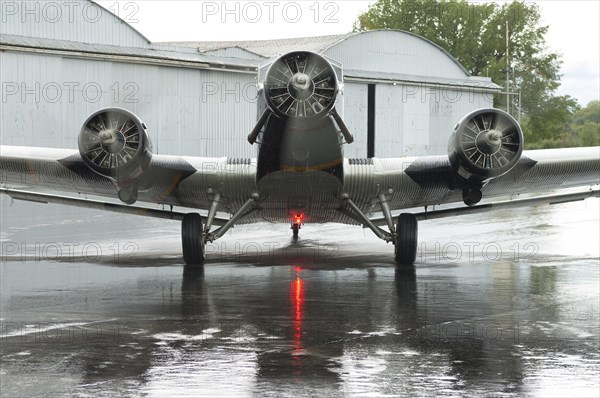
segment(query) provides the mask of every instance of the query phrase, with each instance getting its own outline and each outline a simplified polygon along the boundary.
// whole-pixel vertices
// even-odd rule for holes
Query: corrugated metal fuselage
[[[257,165],[257,188],[261,198],[260,213],[264,220],[270,222],[283,222],[291,220],[293,216],[302,214],[304,221],[320,223],[331,221],[337,216],[343,184],[343,163],[342,142],[335,123],[329,116],[312,122],[305,119],[283,119],[272,115],[267,122],[261,137]]]

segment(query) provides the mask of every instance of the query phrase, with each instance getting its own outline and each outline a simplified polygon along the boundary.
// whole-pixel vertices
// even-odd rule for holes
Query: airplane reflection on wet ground
[[[430,396],[496,395],[509,396],[597,396],[600,391],[598,225],[598,201],[549,209],[530,209],[523,218],[513,212],[497,214],[491,219],[469,218],[422,225],[422,236],[428,243],[420,252],[421,260],[414,271],[396,271],[389,246],[377,244],[359,230],[337,225],[323,227],[314,237],[306,227],[298,243],[291,242],[288,226],[270,226],[258,232],[249,227],[226,238],[228,246],[201,269],[183,268],[176,227],[153,222],[132,226],[130,220],[108,220],[95,214],[61,212],[48,214],[48,226],[36,224],[34,215],[27,212],[18,220],[3,207],[3,242],[28,242],[26,258],[4,256],[1,266],[1,341],[0,389],[2,396],[252,396]],[[107,253],[93,262],[74,257],[36,259],[35,241],[43,248],[51,242],[77,242],[82,246],[93,239]],[[243,246],[253,242],[271,242],[269,255],[257,256],[257,251],[236,253],[234,241]],[[114,260],[115,241],[122,250],[129,242],[138,245],[135,254]],[[458,257],[457,248],[478,248]],[[50,236],[48,231],[56,231],[59,218],[66,225]],[[135,242],[128,238],[132,228],[138,233]],[[525,249],[525,243],[537,249],[534,253]],[[479,251],[488,242],[490,250]]]

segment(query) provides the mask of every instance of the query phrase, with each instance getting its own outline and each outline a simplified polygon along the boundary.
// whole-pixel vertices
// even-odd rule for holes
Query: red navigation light
[[[302,213],[298,214],[294,214],[293,217],[293,223],[296,225],[301,225],[303,222],[304,218],[304,214]]]

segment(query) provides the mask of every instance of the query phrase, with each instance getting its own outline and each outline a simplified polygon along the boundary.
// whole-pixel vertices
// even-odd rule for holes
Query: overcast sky
[[[97,2],[116,13],[153,42],[168,41],[251,40],[311,36],[344,33],[350,32],[357,16],[375,1],[354,0],[350,1],[315,1],[311,0],[291,1],[261,0],[255,1],[154,1],[107,0]],[[576,97],[582,106],[593,100],[600,100],[600,4],[599,0],[579,1],[546,1],[537,1],[544,23],[550,26],[546,44],[550,50],[562,54],[562,85],[557,93]]]

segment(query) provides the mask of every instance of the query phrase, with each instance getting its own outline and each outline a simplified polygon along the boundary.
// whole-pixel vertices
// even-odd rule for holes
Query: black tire
[[[395,245],[395,260],[398,265],[411,266],[413,265],[416,259],[416,255],[418,242],[418,222],[414,214],[404,213],[399,216],[396,231],[397,235]]]
[[[183,255],[185,263],[189,265],[199,265],[205,262],[204,254],[203,227],[200,215],[196,213],[191,213],[185,215],[182,221],[182,243]]]
[[[293,236],[294,238],[298,238],[299,232],[299,225],[295,224],[293,224],[292,228],[293,232]]]
[[[464,189],[462,193],[463,201],[467,206],[473,206],[477,204],[481,201],[482,198],[482,194],[481,190],[477,189],[472,190],[470,189]]]
[[[134,185],[124,188],[120,189],[118,192],[118,196],[120,200],[126,204],[130,205],[135,204],[138,198],[138,187]]]

